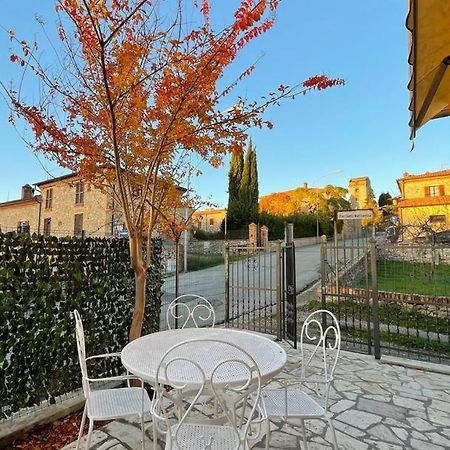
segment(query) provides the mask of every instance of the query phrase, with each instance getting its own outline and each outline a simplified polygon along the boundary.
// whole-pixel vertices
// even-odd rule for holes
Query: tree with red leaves
[[[343,83],[343,80],[317,76],[295,86],[282,86],[258,101],[249,101],[238,96],[233,98],[234,108],[223,109],[224,100],[232,95],[242,80],[253,72],[254,66],[250,66],[232,83],[219,90],[218,83],[227,67],[231,65],[244,47],[273,26],[279,0],[241,0],[228,27],[217,29],[212,25],[210,1],[181,0],[177,3],[159,0],[60,0],[55,3],[58,16],[59,56],[52,63],[57,66],[53,71],[39,60],[35,46],[19,40],[12,31],[8,36],[19,48],[11,57],[11,61],[36,76],[41,84],[42,99],[31,105],[22,99],[19,91],[2,86],[9,97],[15,115],[24,118],[31,126],[36,139],[31,143],[36,151],[56,160],[60,165],[80,173],[81,177],[109,193],[120,206],[129,233],[130,259],[135,275],[135,307],[129,338],[134,340],[141,334],[146,298],[147,269],[151,263],[151,234],[162,220],[167,219],[171,201],[177,202],[174,187],[180,184],[190,171],[183,154],[193,152],[215,167],[220,166],[224,154],[241,153],[250,127],[272,127],[271,123],[263,119],[263,114],[269,106],[315,89],[319,90]]]

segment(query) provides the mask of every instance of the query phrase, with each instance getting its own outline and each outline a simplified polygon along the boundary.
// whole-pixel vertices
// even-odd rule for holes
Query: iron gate
[[[251,246],[226,246],[225,253],[225,322],[227,326],[251,330],[276,335],[279,340],[285,339],[296,348],[297,344],[297,313],[296,290],[295,253],[295,243],[284,244],[280,242],[270,243],[268,248]]]
[[[295,250],[295,246],[294,242],[284,244],[283,249],[283,283],[282,314],[281,313],[282,319],[283,338],[292,344],[294,348],[297,348],[297,304],[296,281]]]
[[[282,274],[281,265],[281,242],[270,243],[268,247],[259,247],[251,245],[239,246],[226,245],[225,250],[225,322],[227,326],[251,330],[275,335],[281,339],[281,278]]]

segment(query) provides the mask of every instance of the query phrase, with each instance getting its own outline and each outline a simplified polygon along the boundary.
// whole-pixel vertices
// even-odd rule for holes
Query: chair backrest
[[[156,373],[156,398],[153,409],[155,424],[161,432],[167,433],[166,442],[170,443],[169,449],[173,447],[179,450],[194,448],[183,432],[183,424],[209,423],[204,407],[201,412],[194,406],[199,404],[200,397],[205,395],[220,414],[223,419],[221,423],[230,427],[233,441],[227,443],[232,445],[228,448],[238,450],[246,447],[245,443],[248,437],[253,436],[255,429],[262,421],[259,408],[261,389],[261,376],[258,366],[250,354],[237,345],[215,339],[193,339],[174,345],[162,357]],[[220,442],[213,443],[210,438],[199,435],[196,442],[198,450],[204,450],[212,448],[220,448]],[[184,410],[177,408],[180,403],[179,395],[183,396],[183,391],[189,393],[183,399]],[[252,402],[248,400],[252,395]]]
[[[307,317],[304,322],[301,331],[300,345],[301,347],[302,375],[303,379],[308,377],[308,372],[311,372],[318,376],[323,376],[323,380],[327,383],[332,381],[340,350],[341,338],[339,323],[336,318],[330,311],[321,309],[314,312]],[[312,349],[307,357],[305,344],[312,344]],[[322,360],[317,362],[318,357]]]
[[[86,357],[85,340],[83,324],[79,312],[74,309],[73,313],[75,320],[75,329],[76,339],[79,361],[80,366],[82,375],[82,385],[84,394],[87,400],[89,397],[90,391],[90,387],[88,379],[88,374],[87,370]]]
[[[177,328],[185,328],[188,324],[197,328],[203,326],[214,327],[215,323],[215,312],[213,307],[209,301],[200,295],[186,294],[178,297],[173,300],[168,307],[166,315],[166,318],[168,329]]]

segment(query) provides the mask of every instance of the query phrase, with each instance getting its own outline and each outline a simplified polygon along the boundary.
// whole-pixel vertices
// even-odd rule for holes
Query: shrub
[[[220,240],[224,239],[224,235],[221,231],[213,232],[206,231],[201,229],[196,229],[193,231],[193,235],[196,239],[201,240]]]
[[[0,380],[1,413],[5,418],[22,408],[38,404],[45,400],[55,402],[55,397],[81,387],[81,380],[74,334],[74,320],[71,313],[74,308],[79,310],[85,326],[87,352],[93,354],[120,351],[128,340],[128,331],[131,323],[134,299],[134,275],[130,266],[127,240],[58,238],[54,237],[45,239],[41,236],[11,233],[0,234]],[[160,240],[154,240],[153,266],[150,270],[147,287],[148,300],[143,333],[158,331],[162,280],[161,245]],[[117,374],[120,361],[115,363],[111,361],[93,372],[93,376]]]
[[[280,216],[267,213],[260,213],[260,224],[268,226],[269,232],[269,240],[284,239],[285,227],[287,223],[293,223],[294,229],[294,238],[309,237],[316,236],[316,216],[313,214],[305,214],[303,213],[285,216]]]

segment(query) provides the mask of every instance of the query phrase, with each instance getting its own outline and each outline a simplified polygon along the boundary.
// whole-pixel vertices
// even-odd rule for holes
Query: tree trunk
[[[146,287],[147,275],[143,258],[142,247],[143,241],[138,237],[134,236],[130,236],[130,251],[132,267],[135,274],[135,304],[132,322],[129,334],[129,342],[139,337],[140,337],[142,329],[146,302]]]

